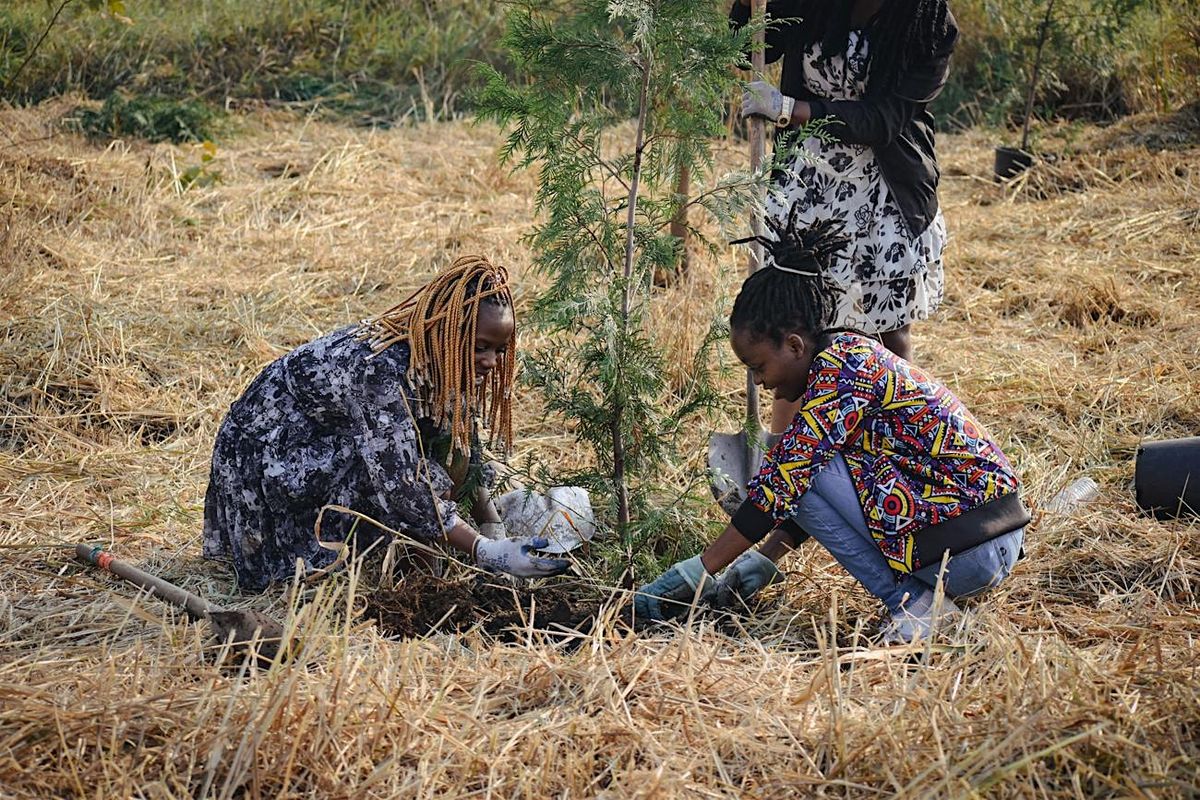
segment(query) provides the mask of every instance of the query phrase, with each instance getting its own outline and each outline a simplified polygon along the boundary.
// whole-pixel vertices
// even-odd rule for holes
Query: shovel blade
[[[283,626],[277,621],[263,613],[253,610],[212,610],[207,615],[214,633],[220,641],[230,643],[235,652],[253,651],[261,666],[267,667],[288,644],[285,639]]]
[[[762,452],[762,443],[757,441],[752,442],[744,430],[733,434],[715,434],[710,437],[708,451],[708,465],[710,477],[710,487],[717,502],[726,513],[732,516],[746,498],[746,485],[757,471]]]

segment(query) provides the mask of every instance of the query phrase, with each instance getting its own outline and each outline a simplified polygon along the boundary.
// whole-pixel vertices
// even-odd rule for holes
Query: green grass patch
[[[1034,117],[1109,120],[1129,113],[1173,110],[1200,94],[1200,3],[1170,3],[1159,0],[1055,0],[1046,39],[1034,103]],[[954,58],[948,85],[935,104],[935,111],[941,119],[952,119],[962,125],[980,124],[1019,126],[1024,112],[1040,26],[1044,21],[1048,0],[1010,4],[997,0],[957,0],[951,4],[962,33]]]
[[[475,61],[504,65],[497,46],[504,28],[500,2],[427,2],[420,0],[375,0],[349,3],[344,0],[279,0],[263,3],[246,0],[204,0],[190,4],[169,0],[139,0],[125,4],[129,22],[91,9],[83,2],[68,5],[30,61],[21,69],[56,10],[41,0],[14,0],[0,8],[0,88],[11,103],[33,103],[69,91],[81,91],[98,100],[120,91],[132,95],[204,102],[214,106],[235,106],[242,101],[267,101],[321,109],[373,125],[408,119],[445,118],[465,110],[464,99],[472,87]]]
[[[500,46],[504,28],[503,0],[272,0],[194,0],[127,0],[124,18],[95,10],[82,0],[70,1],[32,58],[22,67],[60,4],[38,0],[11,0],[0,4],[0,99],[19,104],[33,103],[74,90],[103,101],[115,93],[206,103],[214,109],[265,101],[374,125],[451,117],[472,111],[470,98],[477,85],[475,61],[512,73]],[[1058,0],[1035,107],[1038,116],[1110,119],[1131,112],[1174,109],[1200,94],[1200,4],[1144,0]],[[961,124],[1018,125],[1032,64],[1037,29],[1047,0],[1024,4],[985,0],[957,0],[951,5],[963,31],[949,83],[934,107],[939,120]]]

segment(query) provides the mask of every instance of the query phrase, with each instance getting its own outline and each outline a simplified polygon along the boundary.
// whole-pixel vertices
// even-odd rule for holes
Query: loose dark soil
[[[463,581],[450,581],[427,574],[413,573],[404,577],[395,589],[379,589],[368,596],[364,617],[375,620],[385,634],[397,638],[423,637],[437,633],[462,632],[476,627],[502,642],[522,639],[529,628],[553,635],[589,634],[602,608],[598,600],[581,596],[570,589],[548,585],[533,589],[504,584],[494,579],[480,578]]]

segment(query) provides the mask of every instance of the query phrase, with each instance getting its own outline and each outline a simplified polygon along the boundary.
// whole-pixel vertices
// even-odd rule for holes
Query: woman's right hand
[[[751,598],[762,588],[782,581],[785,577],[772,560],[758,551],[751,549],[739,556],[721,575],[716,582],[716,592],[713,602],[714,608],[741,610],[746,609]]]
[[[784,111],[785,99],[781,92],[771,84],[757,79],[745,85],[742,98],[741,109],[741,118],[754,117],[761,118],[773,123],[777,122]]]
[[[476,564],[483,569],[495,572],[503,572],[519,577],[547,577],[564,573],[570,566],[570,561],[566,559],[552,558],[536,555],[536,550],[549,546],[549,540],[544,537],[522,537],[491,540],[480,537],[475,543],[473,551]]]

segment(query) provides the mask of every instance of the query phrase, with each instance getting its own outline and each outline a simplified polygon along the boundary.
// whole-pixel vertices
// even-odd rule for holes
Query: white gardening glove
[[[478,528],[479,533],[487,539],[493,541],[508,538],[508,533],[503,522],[486,522],[480,524]]]
[[[793,98],[784,96],[779,90],[766,81],[753,81],[745,85],[740,112],[742,118],[753,117],[762,118],[777,125],[781,123],[784,117],[790,118],[793,106],[795,102]]]
[[[716,583],[716,594],[712,604],[718,609],[729,608],[737,610],[745,608],[751,597],[764,587],[784,580],[784,575],[771,560],[758,551],[753,549],[745,552],[734,561],[721,575]]]
[[[491,541],[481,537],[475,542],[474,557],[477,565],[485,570],[510,574],[519,577],[548,577],[563,573],[571,566],[567,559],[548,558],[536,555],[533,552],[550,544],[545,537],[529,537],[507,538]]]

